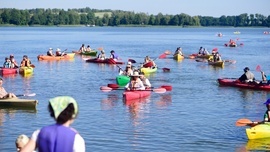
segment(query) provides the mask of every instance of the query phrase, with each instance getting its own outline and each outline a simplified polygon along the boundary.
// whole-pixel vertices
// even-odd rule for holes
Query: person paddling
[[[24,67],[30,67],[31,66],[31,62],[26,54],[25,56],[24,54],[22,61],[21,60],[21,65],[19,66]]]
[[[182,56],[183,56],[182,49],[181,47],[178,47],[175,52],[174,55],[174,56],[178,54]]]
[[[30,152],[36,149],[41,152],[73,152],[71,151],[80,152],[85,152],[85,141],[81,136],[75,129],[70,126],[74,121],[78,114],[78,105],[75,99],[71,97],[67,96],[59,96],[49,100],[48,108],[50,115],[57,123],[50,125],[44,127],[39,130],[37,130],[33,133],[31,138],[29,142],[22,148],[21,152]]]
[[[247,67],[246,67],[242,70],[244,70],[244,74],[242,75],[241,76],[238,80],[241,82],[247,83],[252,82],[256,81],[255,80],[254,74],[251,72],[250,73],[250,69]]]
[[[267,109],[265,113],[264,112],[264,117],[263,121],[259,122],[254,121],[256,122],[252,122],[252,124],[262,124],[268,122],[266,123],[270,123],[270,97],[266,102],[262,103],[265,104]]]
[[[125,87],[126,90],[145,90],[145,85],[144,87],[143,83],[140,78],[141,74],[140,76],[138,71],[136,71],[132,74],[134,75],[131,75],[131,79],[130,81]]]

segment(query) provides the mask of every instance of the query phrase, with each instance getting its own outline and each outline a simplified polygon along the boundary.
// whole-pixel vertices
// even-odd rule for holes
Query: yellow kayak
[[[246,128],[246,132],[248,139],[257,139],[266,138],[270,138],[270,123],[266,123],[264,124],[259,124],[255,126],[250,128]]]
[[[32,74],[34,69],[33,67],[20,67],[19,72],[20,74],[27,75]]]
[[[213,66],[224,67],[224,61],[218,61],[214,62],[212,61],[208,61],[208,64]]]
[[[178,61],[184,59],[184,56],[183,56],[179,54],[175,54],[173,57],[173,59],[177,60]]]
[[[157,67],[153,67],[155,68],[141,68],[140,71],[143,72],[145,73],[143,74],[148,74],[153,73],[157,71]]]

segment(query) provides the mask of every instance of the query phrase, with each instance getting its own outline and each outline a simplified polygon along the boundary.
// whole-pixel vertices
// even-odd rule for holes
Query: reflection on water
[[[141,124],[140,121],[144,118],[144,114],[145,112],[149,112],[150,96],[148,97],[139,99],[124,101],[123,100],[124,104],[128,107],[129,115],[130,113],[130,118],[132,122],[133,126],[137,126]]]
[[[165,108],[171,105],[172,101],[172,95],[169,93],[165,93],[167,94],[160,94],[161,98],[160,96],[160,100],[156,101],[155,104],[158,108]]]
[[[108,94],[108,97],[104,99],[102,99],[101,104],[101,109],[104,110],[109,110],[116,106],[117,102],[118,98],[119,99],[117,95],[115,94]]]
[[[246,144],[236,150],[239,152],[243,152],[254,151],[270,151],[270,138],[266,138],[264,139],[248,140]]]

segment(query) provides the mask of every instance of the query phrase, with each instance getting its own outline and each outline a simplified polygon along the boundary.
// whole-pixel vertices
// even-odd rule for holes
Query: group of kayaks
[[[0,68],[0,71],[1,75],[10,75],[19,73],[23,75],[29,75],[33,73],[34,69],[34,67],[33,67],[29,66],[31,67],[27,67],[13,68]]]

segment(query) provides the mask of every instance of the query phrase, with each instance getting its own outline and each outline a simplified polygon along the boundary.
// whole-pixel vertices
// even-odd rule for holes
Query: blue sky
[[[89,7],[92,9],[109,9],[116,10],[133,11],[137,13],[142,12],[155,15],[159,13],[175,15],[176,14],[185,13],[192,16],[198,15],[205,16],[210,16],[219,17],[223,15],[229,16],[232,15],[239,15],[243,13],[254,14],[258,13],[266,16],[270,15],[270,0],[259,0],[255,1],[247,0],[0,0],[0,8],[15,8],[20,9],[43,8],[61,8],[65,9],[72,8],[82,8]]]

